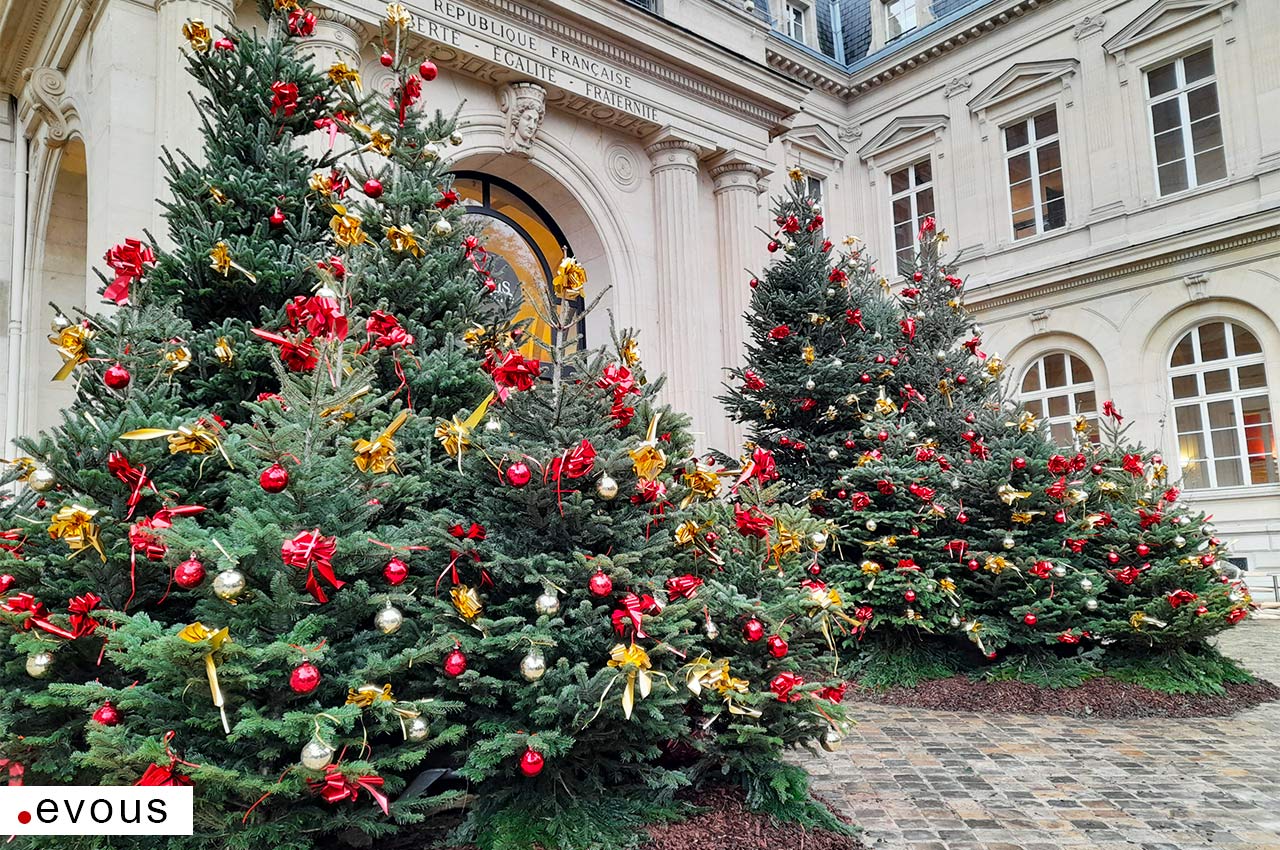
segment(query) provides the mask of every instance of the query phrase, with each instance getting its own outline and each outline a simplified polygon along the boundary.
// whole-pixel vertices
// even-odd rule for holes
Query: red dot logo
[[[24,810],[24,811],[19,812],[18,817],[19,822],[24,825],[30,823],[32,817],[30,812]]]

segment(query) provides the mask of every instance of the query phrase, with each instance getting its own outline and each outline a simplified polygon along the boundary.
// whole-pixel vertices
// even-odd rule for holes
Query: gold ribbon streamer
[[[449,456],[457,459],[460,472],[462,455],[471,444],[469,438],[471,433],[483,418],[495,394],[491,392],[465,420],[460,420],[455,416],[450,420],[442,420],[435,429],[435,436],[441,443]]]
[[[408,419],[408,410],[402,412],[391,422],[383,432],[372,440],[359,439],[354,442],[353,447],[355,452],[354,463],[361,472],[371,472],[375,474],[383,474],[389,472],[400,473],[395,456],[396,447],[393,437]]]
[[[67,379],[77,365],[88,361],[87,342],[95,336],[95,332],[78,324],[73,324],[61,329],[56,335],[51,335],[47,338],[57,349],[64,363],[51,380],[60,381]]]
[[[208,642],[210,650],[204,657],[206,671],[213,703],[219,710],[225,734],[230,734],[230,729],[225,709],[225,699],[220,687],[213,655],[229,638],[229,629],[225,627],[216,631],[211,630],[200,622],[195,622],[183,628],[177,635],[182,639],[190,643]]]

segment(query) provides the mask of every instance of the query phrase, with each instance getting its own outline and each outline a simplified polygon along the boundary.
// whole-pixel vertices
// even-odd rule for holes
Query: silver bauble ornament
[[[34,678],[42,678],[46,676],[52,667],[53,661],[53,657],[52,653],[45,651],[41,651],[32,654],[27,657],[25,667],[27,674]]]
[[[953,627],[959,627],[961,623],[960,618],[956,615],[952,615],[948,623]]]
[[[429,142],[423,146],[422,151],[423,157],[428,160],[433,160],[438,158],[441,152],[439,146],[433,142]]]
[[[336,292],[328,286],[322,286],[315,293],[316,297],[334,299],[338,297]]]
[[[931,419],[926,421],[925,426],[926,427],[931,429],[936,427],[936,424],[934,420]]]
[[[828,532],[820,531],[814,531],[809,536],[809,544],[811,549],[816,552],[822,551],[827,545],[829,538]]]
[[[1190,518],[1184,515],[1177,518],[1177,524],[1184,526],[1188,525],[1190,522]]]
[[[917,437],[916,432],[912,431],[908,431],[905,435],[906,439],[910,441],[914,441]]]
[[[816,387],[816,382],[811,378],[806,380],[805,385],[804,384],[806,390],[814,390]]]
[[[73,323],[64,314],[58,313],[53,317],[51,324],[51,330],[55,333],[59,333],[69,327]]]
[[[1093,583],[1089,578],[1081,579],[1080,584],[1081,589],[1086,592],[1090,591],[1093,587]]]
[[[303,748],[300,755],[300,762],[303,767],[313,770],[322,770],[330,764],[335,752],[334,748],[314,737]]]
[[[834,752],[838,750],[843,742],[844,736],[837,728],[829,728],[824,735],[820,743],[823,749],[829,752]]]
[[[520,673],[526,681],[533,682],[539,680],[546,673],[546,661],[541,652],[532,648],[524,657],[520,664]]]
[[[1173,541],[1176,547],[1181,548],[1185,546],[1187,541],[1184,536],[1179,535],[1174,537]]]
[[[619,489],[618,482],[610,476],[606,474],[601,477],[596,486],[596,490],[599,496],[606,500],[612,500],[617,496]]]
[[[1002,541],[1002,545],[1004,549],[1009,550],[1015,547],[1015,540],[1011,537],[1005,537]]]
[[[833,447],[828,450],[827,455],[828,459],[835,460],[839,457],[839,453],[837,449]]]
[[[1060,578],[1065,577],[1067,573],[1066,567],[1061,565],[1055,565],[1051,571],[1054,576]]]
[[[940,351],[935,352],[935,357],[937,361],[941,363],[945,361],[948,354],[944,351],[938,350]]]
[[[489,433],[496,433],[502,430],[502,425],[499,419],[495,416],[491,415],[485,420],[484,430]]]
[[[438,236],[447,236],[452,232],[453,228],[449,221],[444,218],[440,218],[433,224],[433,232]]]
[[[535,612],[540,615],[552,616],[559,612],[561,605],[558,594],[553,591],[546,591],[537,597],[535,601]]]
[[[825,293],[828,298],[832,297],[836,294],[834,288],[827,288]]]
[[[833,366],[838,367],[843,366],[843,361],[839,358],[833,358],[831,362]]]
[[[43,466],[38,466],[28,475],[27,482],[28,486],[34,491],[41,493],[47,492],[53,489],[56,483],[56,478],[52,471]]]
[[[376,628],[385,635],[391,635],[398,631],[403,624],[404,618],[402,612],[389,603],[376,614],[374,622]]]
[[[407,740],[417,742],[425,741],[429,735],[430,729],[428,722],[422,716],[418,716],[411,719],[406,726],[405,732]]]
[[[1084,603],[1085,608],[1090,611],[1096,611],[1099,604],[1097,600],[1093,598],[1087,598]]]
[[[713,621],[707,620],[704,630],[706,637],[710,640],[716,640],[719,636],[720,632],[718,626]]]
[[[464,139],[462,133],[455,131],[450,135],[450,141],[454,146],[458,146],[462,144]]]
[[[877,521],[873,519],[869,519],[865,521],[865,526],[868,531],[874,532],[877,527]]]
[[[228,569],[216,574],[212,585],[214,593],[220,598],[229,601],[237,599],[246,588],[246,579],[240,571],[233,569]]]

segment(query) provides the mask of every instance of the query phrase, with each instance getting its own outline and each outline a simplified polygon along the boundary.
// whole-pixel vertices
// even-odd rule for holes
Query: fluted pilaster
[[[204,92],[187,72],[185,60],[180,49],[187,44],[181,31],[187,20],[202,20],[216,39],[220,36],[220,29],[228,26],[233,18],[233,0],[156,0],[158,42],[155,115],[157,144],[166,147],[172,152],[182,151],[198,162],[202,160],[202,136],[200,119],[191,97],[193,91],[198,98]]]

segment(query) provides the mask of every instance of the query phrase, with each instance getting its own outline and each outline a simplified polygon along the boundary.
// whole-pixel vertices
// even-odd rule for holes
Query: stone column
[[[665,133],[646,148],[650,156],[654,190],[655,227],[654,240],[657,302],[659,366],[667,377],[667,401],[677,409],[692,415],[698,449],[703,449],[719,437],[721,417],[717,416],[714,398],[718,384],[714,379],[719,364],[706,362],[718,358],[720,347],[703,345],[713,323],[720,321],[719,307],[706,296],[714,297],[716,276],[708,274],[706,251],[698,246],[699,145]]]
[[[719,259],[720,332],[721,342],[719,367],[732,367],[741,364],[747,328],[744,316],[750,301],[749,281],[752,272],[759,272],[754,228],[760,224],[758,183],[763,174],[763,168],[735,158],[712,166],[717,224],[717,244]],[[743,428],[732,423],[727,426],[731,443],[717,446],[731,454],[741,441]]]
[[[363,71],[360,53],[365,43],[365,32],[361,23],[351,16],[326,8],[314,6],[310,7],[317,19],[313,35],[297,43],[310,53],[316,71],[324,73],[336,63],[341,62],[356,70]],[[319,158],[330,149],[328,132],[316,131],[305,136],[305,145],[308,156]],[[341,152],[351,146],[351,137],[345,134],[339,134],[334,143],[334,152]],[[368,78],[363,81],[366,88],[377,84],[377,79]]]
[[[187,72],[185,60],[180,50],[187,43],[182,34],[182,26],[190,19],[199,19],[208,26],[214,38],[220,37],[220,29],[228,26],[234,17],[233,0],[156,0],[156,31],[157,35],[155,120],[156,124],[156,144],[166,146],[175,156],[180,149],[197,162],[202,160],[202,129],[199,116],[190,94],[200,97],[204,91]]]

